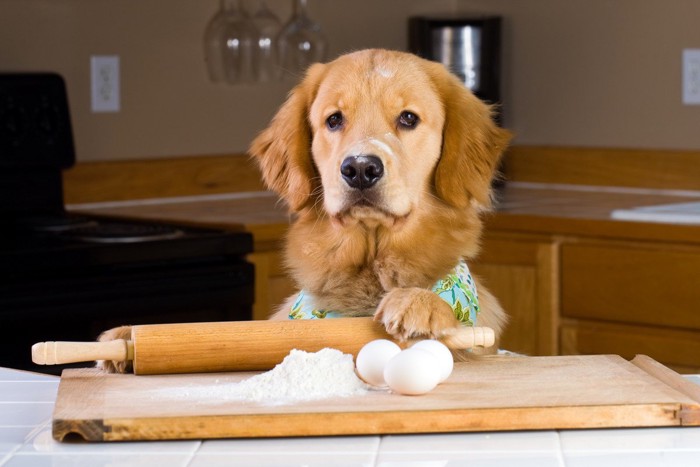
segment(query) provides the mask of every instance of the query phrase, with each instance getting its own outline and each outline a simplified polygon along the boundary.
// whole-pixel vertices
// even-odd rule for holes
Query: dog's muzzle
[[[342,177],[349,187],[360,190],[364,190],[372,187],[381,179],[384,173],[384,166],[379,156],[371,155],[359,155],[346,157],[341,164],[340,171]]]

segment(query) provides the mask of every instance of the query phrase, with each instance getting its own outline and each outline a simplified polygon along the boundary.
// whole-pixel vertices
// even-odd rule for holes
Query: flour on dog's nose
[[[394,158],[397,154],[394,148],[391,144],[381,137],[372,137],[370,136],[358,141],[346,150],[345,154],[353,155],[372,154]]]
[[[389,156],[395,156],[395,152],[391,146],[385,142],[381,140],[376,138],[370,137],[368,140],[370,144],[374,146],[386,155]]]

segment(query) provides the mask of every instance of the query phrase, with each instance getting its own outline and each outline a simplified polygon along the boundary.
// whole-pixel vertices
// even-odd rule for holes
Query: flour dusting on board
[[[314,353],[294,349],[283,361],[272,370],[252,377],[236,385],[232,390],[233,395],[245,399],[258,402],[280,403],[307,400],[321,399],[331,397],[344,397],[366,393],[366,385],[355,375],[352,355],[344,354],[337,349],[326,348]]]
[[[268,405],[280,405],[303,401],[316,400],[334,397],[345,397],[365,394],[370,388],[356,376],[354,369],[353,355],[343,353],[337,349],[325,348],[317,352],[313,353],[295,349],[288,354],[283,361],[270,371],[256,375],[237,383],[217,384],[213,386],[197,386],[178,389],[178,394],[173,393],[173,387],[168,390],[157,390],[151,395],[155,398],[182,397],[192,397],[207,401],[240,401],[255,402]]]

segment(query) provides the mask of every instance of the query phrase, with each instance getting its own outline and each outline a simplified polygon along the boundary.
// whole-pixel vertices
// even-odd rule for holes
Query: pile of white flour
[[[280,404],[298,401],[321,399],[332,397],[344,397],[363,394],[367,391],[368,386],[355,375],[353,356],[335,349],[325,348],[315,353],[311,353],[294,349],[283,361],[270,371],[252,377],[234,385],[231,389],[230,396],[237,399],[275,404]]]
[[[316,400],[335,397],[345,397],[365,394],[370,388],[355,374],[353,356],[331,348],[325,348],[312,354],[301,350],[292,350],[283,361],[270,371],[253,376],[245,380],[233,383],[216,381],[212,384],[159,388],[152,391],[150,396],[154,399],[194,403],[198,405],[217,404],[230,401],[253,402],[268,405],[280,405],[303,401]]]

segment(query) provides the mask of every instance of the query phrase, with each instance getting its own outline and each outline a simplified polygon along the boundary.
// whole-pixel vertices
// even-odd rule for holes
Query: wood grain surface
[[[508,149],[504,162],[504,170],[507,179],[545,183],[564,183],[573,184],[684,190],[700,190],[700,151],[610,148],[560,147],[534,146],[515,146]]]
[[[122,160],[80,163],[63,173],[64,183],[64,196],[66,204],[93,202],[196,195],[264,190],[259,171],[253,161],[246,155],[234,154],[232,155],[207,155],[141,160]]]
[[[700,289],[694,279],[700,270],[700,248],[681,247],[673,248],[668,245],[630,243],[623,245],[575,244],[564,245],[561,252],[562,274],[562,316],[583,319],[597,319],[621,323],[642,324],[700,331],[700,314],[687,312],[700,302]]]
[[[144,325],[132,327],[132,339],[134,346],[134,373],[141,375],[179,373],[267,370],[282,362],[285,356],[294,348],[313,353],[329,346],[355,356],[365,344],[376,339],[391,339],[382,324],[370,318],[337,318],[333,319],[294,320],[272,320]]]
[[[226,398],[227,388],[257,373],[235,373],[145,376],[105,374],[93,369],[66,370],[61,378],[53,419],[53,437],[60,441],[70,434],[77,434],[91,441],[99,441],[338,435],[486,431],[501,430],[669,426],[700,425],[700,389],[685,383],[682,377],[642,355],[630,362],[614,355],[556,357],[485,357],[473,362],[457,364],[451,378],[424,396],[402,396],[383,390],[373,390],[364,395],[276,405]]]

